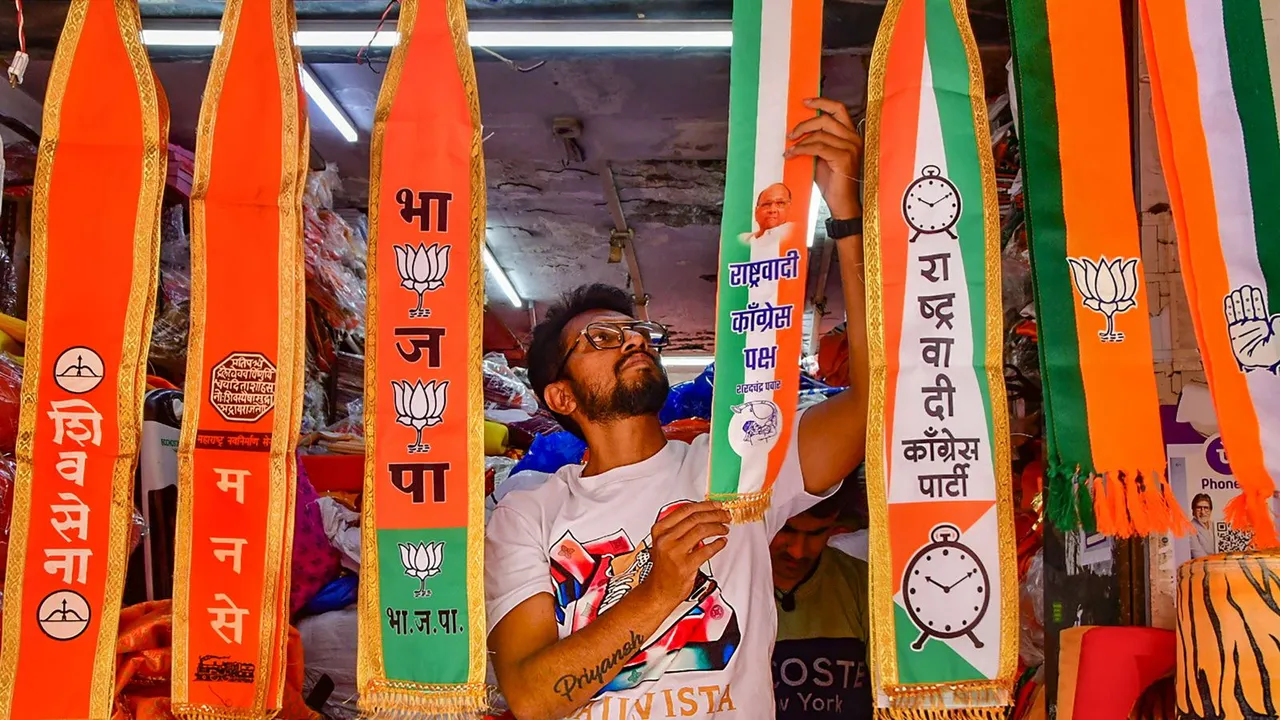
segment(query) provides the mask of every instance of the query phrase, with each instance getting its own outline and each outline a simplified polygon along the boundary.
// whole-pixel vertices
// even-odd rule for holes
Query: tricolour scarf
[[[963,0],[890,0],[877,38],[870,71],[866,148],[866,260],[871,381],[867,473],[871,526],[871,598],[877,715],[883,718],[1003,718],[1017,666],[1018,600],[1008,441],[1009,430],[1003,378],[998,206],[980,62]]]
[[[305,98],[301,91],[293,0],[231,0],[227,3],[201,109],[191,201],[192,295],[182,432],[179,449],[179,496],[175,555],[172,696],[174,714],[181,718],[214,719],[271,718],[281,709],[296,480],[294,458],[301,415],[304,316],[301,199],[309,148]]]
[[[815,114],[802,101],[817,94],[820,76],[822,0],[735,0],[731,59],[730,134],[717,296],[716,379],[713,397],[710,499],[723,501],[737,523],[759,520],[769,505],[772,487],[795,429],[807,271],[807,239],[812,234],[810,211],[814,164],[811,157],[784,158],[790,128]]]
[[[1188,530],[1189,526],[1167,484],[1146,290],[1133,188],[1125,46],[1119,5],[1105,0],[1010,0],[1029,239],[1036,292],[1035,302],[1046,415],[1048,516],[1060,528],[1125,536]]]
[[[132,493],[142,419],[142,404],[157,277],[160,208],[165,181],[168,110],[141,41],[137,4],[110,0],[74,0],[70,5],[50,73],[33,195],[28,329],[17,446],[17,468],[4,595],[3,644],[0,654],[0,717],[55,720],[110,716],[114,694],[115,646],[132,526]]]
[[[1280,205],[1271,197],[1280,180],[1280,130],[1277,125],[1279,90],[1273,80],[1280,71],[1280,6],[1269,0],[1143,0],[1142,21],[1160,152],[1177,230],[1181,269],[1195,330],[1224,443],[1241,494],[1224,508],[1226,519],[1238,528],[1252,530],[1258,547],[1276,547],[1278,538],[1267,507],[1280,473],[1280,305]]]
[[[487,700],[483,571],[484,432],[481,363],[485,186],[477,89],[463,0],[402,1],[399,19],[399,40],[386,71],[376,111],[370,180],[369,294],[365,389],[366,453],[359,630],[358,678],[362,710],[374,717],[472,717]]]

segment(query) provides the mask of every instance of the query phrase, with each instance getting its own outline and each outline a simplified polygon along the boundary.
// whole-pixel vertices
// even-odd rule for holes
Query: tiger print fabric
[[[1270,551],[1209,556],[1188,562],[1179,567],[1177,594],[1177,669],[1176,694],[1179,717],[1201,720],[1259,720],[1278,717],[1280,710],[1280,551]]]

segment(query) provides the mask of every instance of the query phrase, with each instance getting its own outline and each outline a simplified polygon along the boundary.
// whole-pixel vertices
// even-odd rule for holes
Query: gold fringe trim
[[[256,711],[249,708],[235,708],[204,705],[176,705],[171,708],[174,715],[179,720],[272,720],[278,715],[279,710]]]
[[[425,717],[442,720],[469,720],[491,708],[493,699],[493,689],[483,683],[447,684],[424,684],[377,679],[369,683],[361,694],[359,702],[361,717],[370,720],[414,720]]]
[[[769,489],[757,492],[738,494],[712,494],[708,497],[711,501],[720,503],[722,507],[731,514],[731,524],[744,524],[762,520],[770,506],[772,491]]]
[[[893,686],[884,688],[884,692],[888,697],[889,707],[877,707],[875,713],[876,720],[1003,720],[1007,715],[1012,696],[1010,683],[996,680],[952,684]]]
[[[1010,709],[1002,707],[954,708],[950,709],[942,708],[932,709],[910,708],[876,708],[874,716],[876,720],[1005,720]]]

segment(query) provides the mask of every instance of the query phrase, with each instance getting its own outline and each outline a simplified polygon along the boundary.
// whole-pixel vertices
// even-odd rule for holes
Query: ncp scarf
[[[215,52],[201,110],[192,193],[192,298],[183,425],[179,451],[179,495],[175,560],[173,710],[181,718],[270,718],[281,708],[295,483],[294,453],[298,432],[303,366],[303,322],[301,192],[307,166],[308,128],[298,70],[300,59],[293,42],[295,23],[292,0],[229,0],[222,21],[222,42]]]
[[[1226,507],[1226,519],[1238,528],[1253,530],[1257,547],[1275,547],[1278,539],[1267,508],[1280,472],[1280,309],[1280,204],[1272,197],[1280,181],[1280,131],[1277,126],[1278,89],[1274,80],[1280,73],[1280,5],[1270,0],[1162,0],[1142,3],[1144,42],[1152,85],[1160,152],[1178,235],[1180,263],[1197,338],[1233,474],[1243,492]]]
[[[0,717],[38,719],[103,718],[111,713],[115,664],[115,643],[132,526],[131,497],[139,442],[144,381],[157,278],[160,209],[165,177],[168,110],[141,43],[138,10],[134,3],[105,0],[74,0],[70,5],[50,74],[33,196],[29,319],[17,449],[18,463],[4,593],[3,646],[0,652]]]
[[[1002,368],[998,206],[980,62],[962,0],[890,0],[877,37],[870,72],[867,127],[866,248],[871,384],[867,471],[871,527],[871,597],[875,685],[881,718],[1001,718],[1009,701],[1017,662],[1018,604],[1008,442],[1009,431]]]
[[[759,520],[769,505],[771,489],[795,428],[805,297],[809,208],[814,166],[812,158],[783,159],[790,128],[814,114],[802,101],[817,94],[820,77],[822,0],[734,0],[730,98],[730,134],[717,296],[716,379],[713,396],[710,499],[723,501],[737,523]]]
[[[1048,516],[1062,530],[1084,529],[1122,536],[1184,530],[1189,526],[1167,485],[1143,265],[1133,191],[1125,47],[1119,6],[1107,0],[1010,0],[1030,245],[1036,292],[1035,302],[1046,415]],[[1097,487],[1097,527],[1090,485]]]
[[[421,3],[403,0],[398,23],[400,41],[390,58],[376,111],[370,180],[369,294],[365,390],[366,457],[362,527],[364,562],[361,576],[358,675],[362,709],[373,716],[472,717],[487,702],[483,573],[483,515],[484,477],[481,354],[483,307],[482,255],[485,226],[485,186],[477,89],[463,0]]]

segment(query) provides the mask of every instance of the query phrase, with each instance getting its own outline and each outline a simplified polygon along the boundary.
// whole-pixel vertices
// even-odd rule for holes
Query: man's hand
[[[785,153],[785,157],[812,156],[822,160],[817,164],[816,182],[834,218],[846,220],[862,217],[856,178],[860,170],[864,142],[858,134],[846,107],[840,102],[818,97],[804,101],[806,106],[821,111],[821,115],[799,123],[788,137],[794,144]]]
[[[1272,316],[1268,313],[1267,301],[1261,290],[1248,284],[1231,292],[1224,300],[1224,311],[1233,352],[1242,370],[1266,369],[1275,372],[1280,365],[1280,315]]]
[[[648,591],[656,601],[664,604],[670,611],[691,596],[699,568],[724,548],[729,527],[730,514],[716,503],[704,501],[680,506],[655,523],[651,531],[653,543],[651,550],[652,570],[636,591]]]

